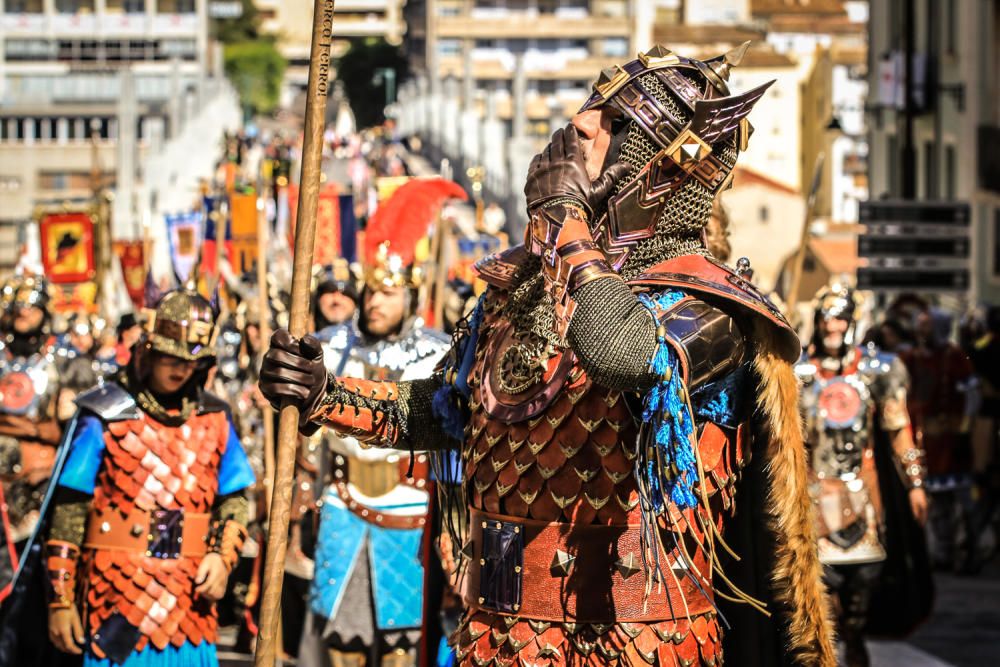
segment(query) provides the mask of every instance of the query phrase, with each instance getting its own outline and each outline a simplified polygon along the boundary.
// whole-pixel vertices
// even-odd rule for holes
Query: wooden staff
[[[800,243],[793,264],[789,291],[786,296],[785,312],[792,325],[797,327],[800,323],[797,308],[798,298],[808,244],[811,237],[811,227],[817,194],[821,184],[825,154],[821,153],[816,158],[811,186],[806,198]]]
[[[312,264],[321,169],[322,148],[331,61],[330,56],[335,0],[315,0],[299,193],[292,280],[290,326],[290,334],[300,338],[307,333]],[[276,658],[279,613],[292,497],[294,468],[298,437],[299,410],[293,405],[283,405],[280,416],[274,487],[269,514],[269,526],[260,621],[255,663],[255,667],[274,667]]]

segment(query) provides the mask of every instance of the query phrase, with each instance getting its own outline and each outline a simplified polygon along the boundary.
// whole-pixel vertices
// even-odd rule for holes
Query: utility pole
[[[915,41],[915,0],[903,0],[903,56],[904,62],[903,136],[901,162],[902,185],[901,198],[907,200],[916,200],[917,183],[916,172],[916,151],[914,139],[914,119],[916,112],[914,104],[914,74],[913,70]],[[895,159],[894,155],[889,159]]]

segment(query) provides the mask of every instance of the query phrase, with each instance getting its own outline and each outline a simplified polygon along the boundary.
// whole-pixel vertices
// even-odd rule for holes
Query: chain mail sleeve
[[[657,347],[656,324],[652,316],[623,281],[616,278],[605,278],[585,284],[572,294],[577,306],[568,330],[568,342],[590,378],[600,385],[619,390],[645,391],[654,386],[659,377],[651,368],[650,362]]]
[[[745,358],[745,339],[736,321],[726,312],[702,300],[675,290],[660,294],[650,293],[634,294],[629,286],[617,278],[606,278],[584,285],[572,295],[577,305],[568,332],[568,340],[588,375],[596,382],[613,389],[643,393],[660,383],[662,372],[653,361],[666,345],[676,360],[688,390],[692,390],[735,369]]]
[[[438,376],[419,380],[397,382],[373,381],[350,378],[341,378],[330,376],[327,393],[310,419],[330,428],[344,436],[352,436],[365,446],[418,450],[445,449],[456,447],[458,443],[442,429],[432,410],[434,397],[442,382]]]

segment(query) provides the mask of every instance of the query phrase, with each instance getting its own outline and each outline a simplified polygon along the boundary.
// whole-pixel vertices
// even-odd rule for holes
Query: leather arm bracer
[[[49,607],[55,609],[71,608],[74,604],[76,597],[77,575],[77,565],[80,554],[80,547],[69,542],[58,540],[48,540],[45,545],[45,562],[49,585]]]
[[[209,538],[209,551],[221,555],[228,572],[232,572],[239,559],[242,548],[247,538],[248,534],[246,527],[237,521],[229,519],[215,522]]]
[[[310,420],[331,428],[343,436],[352,436],[365,446],[399,447],[407,436],[404,411],[400,398],[400,383],[331,376],[326,393],[315,412],[310,416]]]

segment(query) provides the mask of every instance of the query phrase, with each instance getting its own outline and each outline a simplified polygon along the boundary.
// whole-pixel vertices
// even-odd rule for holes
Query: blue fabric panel
[[[747,416],[747,400],[749,387],[749,374],[746,366],[742,366],[730,374],[701,388],[690,396],[697,417],[730,428],[738,426]]]
[[[233,424],[229,421],[229,434],[225,451],[220,462],[218,495],[227,495],[244,489],[253,485],[255,481],[253,470]]]
[[[66,461],[59,478],[58,485],[89,494],[93,494],[105,447],[103,423],[97,416],[90,414],[79,415],[75,432],[69,444],[70,450]]]
[[[162,651],[150,646],[139,652],[134,652],[120,665],[116,665],[108,659],[100,659],[87,652],[84,657],[83,667],[219,667],[215,645],[204,641],[196,647],[188,641],[179,648],[169,645]]]
[[[356,564],[365,537],[367,524],[344,507],[330,502],[325,502],[322,507],[315,554],[315,574],[310,590],[310,607],[312,611],[326,618],[335,618],[348,579]]]
[[[419,627],[422,619],[423,569],[419,553],[423,529],[393,530],[372,526],[369,530],[371,569],[372,569],[376,618],[379,629],[390,630]]]

